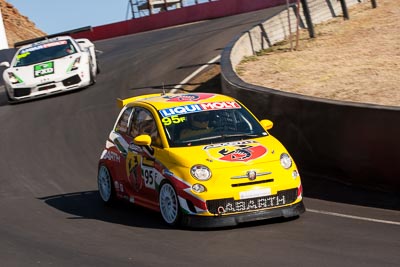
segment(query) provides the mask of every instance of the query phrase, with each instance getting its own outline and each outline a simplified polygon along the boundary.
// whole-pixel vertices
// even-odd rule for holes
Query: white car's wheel
[[[96,70],[95,72],[94,68],[92,61],[89,66],[91,67],[89,67],[90,77],[90,85],[94,85],[96,82]]]
[[[163,218],[166,223],[173,226],[178,224],[181,216],[181,213],[178,199],[175,190],[171,184],[167,182],[161,186],[161,187],[159,195],[159,203],[161,214]]]
[[[110,203],[114,200],[115,196],[114,190],[113,187],[113,183],[111,175],[109,171],[105,165],[100,165],[98,172],[98,190],[102,200],[106,203]]]

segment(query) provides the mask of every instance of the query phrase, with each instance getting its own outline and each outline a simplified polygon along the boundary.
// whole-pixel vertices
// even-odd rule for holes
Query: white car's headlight
[[[285,153],[282,153],[280,157],[280,162],[282,167],[286,169],[289,169],[292,165],[292,161],[289,155]]]
[[[205,181],[211,178],[211,172],[208,167],[207,167],[203,165],[194,165],[191,169],[190,171],[192,176],[196,179],[201,181]]]
[[[10,82],[13,84],[21,83],[23,81],[19,79],[14,73],[10,72],[8,74]]]
[[[74,70],[78,69],[80,64],[80,59],[81,59],[79,56],[78,59],[77,57],[71,67],[71,71]]]

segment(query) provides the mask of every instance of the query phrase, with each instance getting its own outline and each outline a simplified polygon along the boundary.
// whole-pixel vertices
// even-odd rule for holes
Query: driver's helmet
[[[141,127],[141,133],[144,134],[150,134],[154,131],[156,127],[155,122],[151,116],[146,112],[141,112],[138,117],[137,122],[140,123]]]
[[[190,118],[191,127],[199,129],[204,129],[208,127],[209,123],[209,112],[200,112],[198,113],[194,113]]]

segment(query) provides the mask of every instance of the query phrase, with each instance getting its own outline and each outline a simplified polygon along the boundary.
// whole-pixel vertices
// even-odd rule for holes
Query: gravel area
[[[296,35],[292,37],[292,52],[288,41],[283,42],[266,51],[262,51],[260,55],[246,58],[240,63],[236,70],[241,78],[248,83],[295,93],[323,98],[354,102],[369,103],[390,106],[400,106],[400,92],[399,88],[400,76],[400,6],[397,0],[377,0],[378,7],[373,9],[369,0],[349,8],[349,21],[339,17],[315,26],[316,38],[309,38],[307,30],[300,30],[298,48],[295,43]]]

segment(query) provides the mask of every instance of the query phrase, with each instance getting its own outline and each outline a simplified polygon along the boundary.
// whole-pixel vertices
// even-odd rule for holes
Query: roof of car
[[[36,43],[40,41],[47,40],[58,37],[65,36],[69,36],[67,37],[71,38],[73,37],[69,37],[71,34],[78,33],[84,31],[91,31],[93,27],[89,26],[85,26],[87,27],[83,27],[75,29],[62,32],[44,36],[39,37],[31,39],[25,40],[18,42],[14,43],[14,48],[20,47],[23,46],[30,44]]]
[[[178,94],[168,93],[166,94],[155,94],[143,95],[129,98],[125,99],[118,99],[118,106],[121,108],[126,105],[130,106],[135,102],[140,102],[150,104],[158,110],[179,106],[194,104],[200,104],[216,102],[231,102],[236,100],[230,97],[221,94],[207,93],[180,93]]]
[[[42,44],[54,42],[64,40],[74,39],[72,37],[68,36],[58,36],[53,38],[45,39],[31,43],[24,45],[23,45],[18,48],[23,49],[24,49],[36,46]]]

